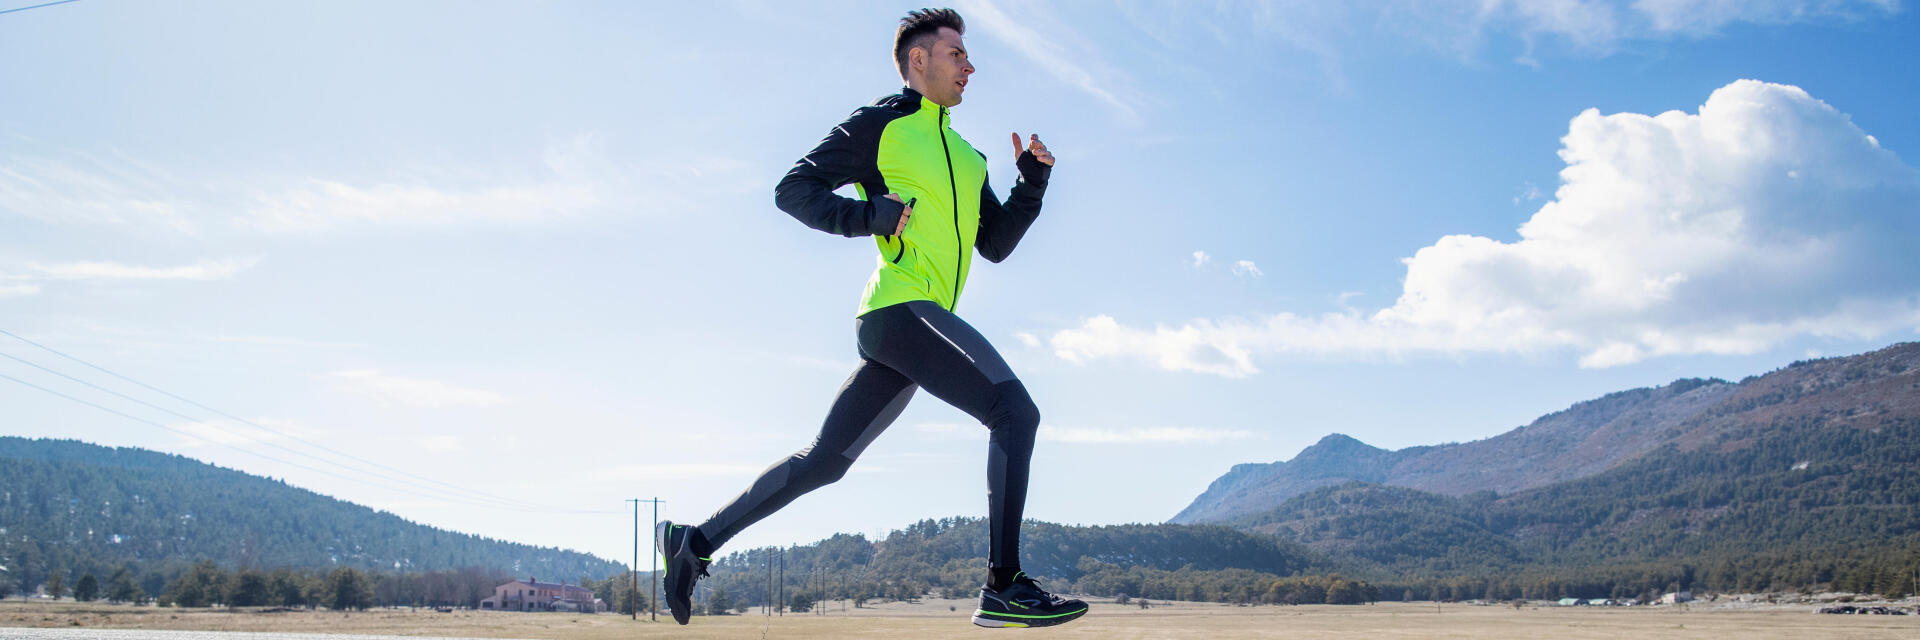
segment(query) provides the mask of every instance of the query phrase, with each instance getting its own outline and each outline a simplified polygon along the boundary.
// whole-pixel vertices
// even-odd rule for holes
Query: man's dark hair
[[[927,50],[931,55],[930,42],[937,38],[940,27],[950,28],[963,35],[965,31],[964,21],[957,12],[949,8],[923,9],[911,11],[902,19],[896,33],[893,52],[897,68],[903,80],[907,77],[908,61],[908,51],[917,47]]]

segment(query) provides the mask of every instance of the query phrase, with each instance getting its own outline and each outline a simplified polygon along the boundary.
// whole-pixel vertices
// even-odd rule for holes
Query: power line
[[[524,510],[541,510],[557,512],[598,513],[616,513],[607,511],[554,509],[532,503],[500,497],[473,489],[443,482],[340,451],[295,435],[274,429],[147,384],[7,331],[0,328],[0,333],[9,336],[33,346],[154,392],[280,437],[295,441],[350,460],[487,499],[511,505]],[[316,459],[321,458],[302,453]],[[346,466],[327,461],[338,466]]]
[[[0,10],[0,14],[4,14],[18,12],[45,7],[69,3],[79,1],[77,0],[57,0],[57,1],[36,5],[12,9]]]
[[[434,487],[409,482],[403,479],[371,472],[265,440],[257,443],[356,473],[367,474],[381,479],[409,485],[421,490],[435,492],[436,496],[426,496],[463,502],[475,506],[520,509],[534,506],[516,504],[503,501],[496,505],[476,503],[465,497]],[[13,360],[94,389],[189,421],[232,435],[244,437],[244,435],[215,424],[112,390],[1,351],[0,356]],[[237,445],[222,443],[229,447]]]
[[[226,443],[221,443],[205,437],[126,413],[86,400],[15,378],[1,373],[0,378],[56,396],[139,422],[154,426],[190,438],[211,444],[216,444],[274,462],[309,470],[318,473],[375,487],[381,486],[360,479],[337,474],[324,470],[281,459]]]
[[[434,487],[351,466],[267,441],[260,443],[357,473],[371,475],[439,494],[423,497],[445,499],[481,507],[508,510],[584,514],[610,514],[618,511],[571,509],[561,509],[503,497],[422,476],[344,452],[279,430],[273,429],[142,382],[0,328],[0,333],[59,356],[170,398],[236,421],[267,433],[298,442],[352,461],[444,487]],[[234,435],[239,435],[232,430],[117,392],[9,354],[0,355],[101,391]],[[9,380],[148,424],[205,441],[210,440],[25,382],[8,376]],[[306,466],[280,460],[226,443],[218,443],[243,452],[337,477],[344,477]],[[354,478],[346,478],[365,484],[371,484]],[[391,490],[391,486],[371,485]],[[473,497],[463,496],[456,492],[466,493]],[[491,501],[495,504],[487,504],[479,500]]]

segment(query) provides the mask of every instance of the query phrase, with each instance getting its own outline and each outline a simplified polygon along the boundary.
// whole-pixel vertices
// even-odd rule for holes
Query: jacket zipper
[[[953,306],[957,308],[957,300],[963,278],[962,268],[966,253],[962,246],[958,212],[959,206],[959,199],[957,195],[957,186],[952,165],[951,154],[945,134],[945,128],[944,119],[947,114],[947,108],[941,107],[937,122],[938,132],[941,138],[949,175],[954,234],[956,241],[956,270],[954,274],[954,281]]]

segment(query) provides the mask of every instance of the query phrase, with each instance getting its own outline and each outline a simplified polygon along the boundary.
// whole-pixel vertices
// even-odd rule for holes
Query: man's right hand
[[[884,198],[903,203],[903,210],[896,228],[892,236],[898,236],[902,234],[907,224],[912,211],[911,205],[903,202],[900,197],[894,194],[886,194]]]

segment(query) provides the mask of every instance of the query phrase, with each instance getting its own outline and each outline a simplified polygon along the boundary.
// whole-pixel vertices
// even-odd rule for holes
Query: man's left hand
[[[1055,160],[1044,144],[1040,140],[1036,134],[1031,134],[1029,143],[1023,148],[1019,134],[1014,132],[1011,139],[1016,151],[1016,163],[1022,152],[1030,152],[1034,154],[1036,160],[1049,167],[1054,165]]]

